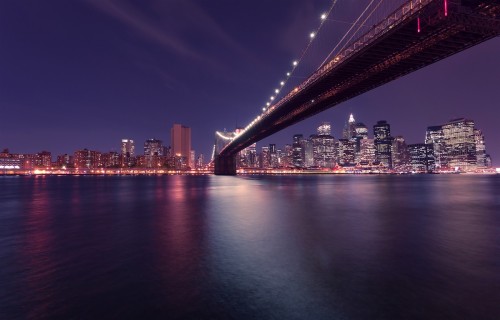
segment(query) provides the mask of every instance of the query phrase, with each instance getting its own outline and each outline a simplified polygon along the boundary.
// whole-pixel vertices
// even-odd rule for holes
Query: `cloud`
[[[201,61],[205,60],[205,57],[204,57],[192,49],[181,39],[177,37],[163,28],[131,6],[122,1],[123,2],[118,3],[114,1],[88,0],[88,2],[96,8],[120,21],[138,32],[147,39],[178,55]]]
[[[167,1],[153,0],[147,5],[134,5],[130,2],[109,0],[86,0],[90,5],[116,19],[135,31],[151,42],[180,57],[190,59],[215,68],[220,68],[224,65],[223,61],[218,61],[217,57],[210,56],[197,49],[197,43],[190,39],[188,35],[196,34],[210,40],[215,45],[222,45],[225,51],[229,50],[244,58],[255,62],[254,58],[217,23],[201,6],[190,0],[176,1],[177,0]]]

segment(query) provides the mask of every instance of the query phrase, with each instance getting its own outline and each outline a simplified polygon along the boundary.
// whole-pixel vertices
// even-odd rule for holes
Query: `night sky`
[[[12,153],[33,153],[48,149],[54,155],[68,153],[85,148],[104,152],[118,151],[122,137],[134,139],[138,153],[142,154],[142,146],[145,139],[156,138],[170,144],[170,129],[175,122],[192,128],[193,149],[209,158],[216,130],[232,130],[237,126],[243,127],[256,116],[309,41],[308,34],[319,26],[319,17],[332,3],[328,0],[237,0],[150,0],[146,1],[64,0],[0,0],[0,148],[9,148]],[[442,124],[453,118],[464,117],[472,119],[485,135],[487,151],[492,157],[494,165],[500,166],[500,39],[496,38],[392,82],[284,130],[258,143],[258,147],[275,142],[279,147],[291,142],[293,134],[302,133],[308,137],[322,121],[331,121],[334,135],[337,139],[350,113],[370,128],[371,137],[374,122],[384,119],[390,123],[392,135],[403,135],[408,143],[422,143],[427,126]],[[298,83],[313,71],[325,57],[345,30],[346,23],[327,21],[292,79]],[[353,21],[369,1],[340,0],[330,16],[332,20]]]

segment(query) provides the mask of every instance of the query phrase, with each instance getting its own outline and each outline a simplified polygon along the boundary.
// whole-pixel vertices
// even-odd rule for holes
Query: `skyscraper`
[[[390,125],[385,120],[381,120],[373,127],[374,131],[375,154],[375,158],[377,162],[384,164],[387,168],[392,169],[392,139],[390,129]]]
[[[476,142],[474,132],[474,121],[462,118],[458,118],[450,121],[442,126],[443,134],[448,165],[451,168],[459,168],[465,171],[470,171],[476,169],[477,165]]]
[[[349,119],[344,128],[343,133],[343,139],[351,140],[352,139],[356,136],[356,123],[352,113],[349,118]]]
[[[313,142],[309,139],[306,139],[302,140],[303,145],[304,163],[304,167],[308,168],[314,166],[314,157]]]
[[[477,166],[481,168],[485,168],[489,167],[488,159],[489,157],[486,152],[485,140],[481,130],[477,129],[474,129],[474,134],[476,146],[476,154]]]
[[[179,124],[174,124],[171,130],[171,142],[172,154],[173,156],[183,158],[188,167],[192,167],[191,160],[191,130],[189,127]]]
[[[313,146],[313,165],[320,167],[330,168],[334,167],[336,158],[335,155],[335,140],[333,136],[331,136],[331,125],[327,122],[323,122],[317,129],[317,134],[309,136]]]
[[[374,139],[371,139],[365,138],[360,140],[360,155],[358,163],[362,164],[363,165],[367,165],[371,164],[376,161],[375,160],[375,150]]]
[[[144,155],[147,156],[162,156],[164,148],[163,149],[162,141],[157,139],[149,139],[145,141],[144,146]]]
[[[433,149],[433,144],[411,144],[407,146],[409,154],[410,160],[410,165],[412,170],[418,172],[429,172],[434,170],[435,168]]]
[[[339,139],[337,148],[338,154],[337,158],[338,162],[341,166],[354,166],[355,164],[355,141],[353,140],[343,139]]]
[[[355,135],[353,139],[354,139],[355,143],[355,160],[358,164],[361,160],[361,140],[364,139],[368,138],[368,130],[367,126],[363,123],[358,121],[355,125]]]
[[[445,143],[443,135],[443,130],[442,126],[429,126],[426,131],[425,142],[427,144],[432,144],[434,152],[435,164],[436,168],[447,167],[447,161]]]
[[[293,136],[292,153],[292,166],[302,168],[304,165],[304,161],[303,140],[303,135],[301,134],[297,134]]]
[[[393,168],[400,171],[405,171],[407,165],[409,161],[409,159],[407,147],[405,140],[402,136],[395,136],[392,142],[392,158]]]
[[[269,157],[270,167],[275,168],[277,168],[279,164],[277,151],[276,146],[276,144],[269,144]]]
[[[264,169],[270,168],[270,160],[269,147],[265,146],[263,146],[261,150],[260,158],[260,166],[263,170]]]
[[[130,139],[122,139],[121,144],[121,150],[122,166],[130,166],[128,167],[135,165],[135,148],[134,141]]]

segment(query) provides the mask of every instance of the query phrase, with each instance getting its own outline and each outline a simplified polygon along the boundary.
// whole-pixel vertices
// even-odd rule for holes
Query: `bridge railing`
[[[420,10],[427,5],[436,0],[410,0],[395,10],[386,18],[377,24],[364,34],[350,43],[347,47],[328,62],[318,68],[312,75],[266,111],[263,115],[266,115],[287,102],[292,98],[300,91],[307,88],[332,70],[335,66],[344,61],[359,51],[385,34],[391,29],[403,22],[408,18],[412,16],[415,12]]]

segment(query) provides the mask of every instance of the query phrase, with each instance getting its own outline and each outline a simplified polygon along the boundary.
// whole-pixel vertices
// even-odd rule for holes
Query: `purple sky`
[[[213,143],[215,130],[233,130],[236,125],[244,126],[255,117],[308,42],[308,34],[319,25],[319,17],[332,3],[328,0],[241,0],[151,0],[145,1],[65,0],[0,1],[0,148],[8,148],[15,153],[32,153],[47,149],[55,154],[71,153],[82,148],[104,151],[118,150],[122,138],[132,138],[142,154],[142,143],[149,138],[158,138],[169,144],[172,123],[181,123],[192,128],[193,148],[209,157]],[[423,142],[426,126],[444,123],[452,118],[463,117],[473,119],[486,136],[487,149],[496,165],[500,166],[500,39],[496,38],[381,87],[304,121],[258,143],[258,147],[270,143],[277,143],[279,147],[290,142],[294,133],[311,134],[322,120],[332,122],[333,136],[338,137],[351,111],[357,120],[365,123],[370,129],[377,120],[386,119],[391,125],[393,135],[403,135],[409,144]],[[327,21],[300,67],[296,71],[297,81],[310,74],[326,56],[345,29],[346,23]],[[352,21],[369,1],[340,0],[330,19]]]

